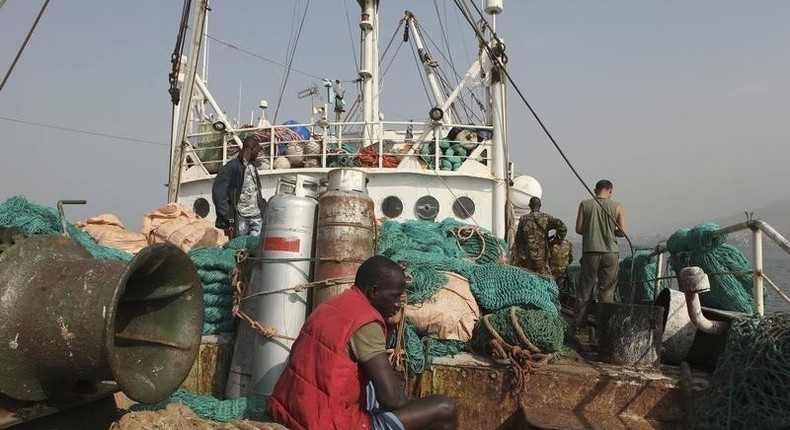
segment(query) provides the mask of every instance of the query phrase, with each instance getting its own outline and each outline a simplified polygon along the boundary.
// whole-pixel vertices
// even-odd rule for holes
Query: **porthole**
[[[386,216],[390,218],[395,218],[401,215],[403,211],[403,204],[400,198],[393,196],[388,196],[382,201],[381,206],[382,213]]]
[[[210,205],[206,199],[201,197],[195,200],[193,204],[193,209],[196,214],[202,218],[206,218],[208,216],[210,209]]]
[[[423,220],[434,220],[438,214],[440,207],[439,203],[437,199],[431,196],[423,196],[418,199],[415,206],[415,211],[418,217]]]
[[[469,218],[473,216],[475,212],[475,205],[472,199],[466,196],[462,196],[455,200],[452,207],[453,212],[457,218],[461,219],[465,219]]]

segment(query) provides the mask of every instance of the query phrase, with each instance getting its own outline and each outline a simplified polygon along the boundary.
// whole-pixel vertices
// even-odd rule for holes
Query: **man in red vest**
[[[454,430],[458,428],[457,412],[453,401],[444,395],[434,395],[408,401],[399,379],[389,362],[385,348],[387,329],[385,320],[399,312],[406,283],[405,271],[398,264],[384,256],[374,256],[363,263],[357,271],[354,285],[349,290],[326,301],[316,308],[306,321],[292,348],[288,363],[277,383],[265,410],[270,418],[292,430],[357,430],[416,430],[423,429]]]

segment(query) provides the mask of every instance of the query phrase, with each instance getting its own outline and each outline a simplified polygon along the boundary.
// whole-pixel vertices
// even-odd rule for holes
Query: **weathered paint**
[[[43,400],[56,392],[67,390],[74,381],[115,379],[128,395],[138,401],[154,402],[167,397],[182,382],[198,349],[203,316],[202,291],[196,269],[187,255],[174,245],[158,244],[142,249],[130,263],[93,259],[84,247],[61,235],[42,235],[28,238],[6,249],[0,256],[0,392],[16,399],[34,401]]]
[[[218,398],[224,398],[230,365],[233,344],[228,336],[204,336],[198,352],[197,357],[181,387],[194,394],[209,395]]]
[[[597,309],[598,329],[600,333],[598,345],[598,358],[603,362],[623,365],[656,366],[660,365],[660,358],[664,308],[659,306],[624,303],[599,303]]]
[[[417,397],[432,394],[446,394],[454,399],[459,410],[461,429],[502,430],[531,428],[584,429],[665,429],[678,428],[692,401],[682,394],[679,368],[667,366],[654,370],[580,361],[562,360],[558,363],[536,368],[529,376],[521,393],[513,393],[513,378],[510,368],[465,354],[451,358],[439,358],[428,371],[412,378],[412,396]],[[690,391],[695,395],[705,388],[707,381],[701,374],[695,374],[689,382]]]
[[[361,263],[373,255],[376,235],[373,201],[365,194],[358,191],[326,191],[319,199],[319,205],[316,250],[317,263],[315,268],[314,281],[336,278],[354,278],[357,269]],[[351,285],[345,284],[317,289],[313,291],[313,308],[328,298],[338,294]]]

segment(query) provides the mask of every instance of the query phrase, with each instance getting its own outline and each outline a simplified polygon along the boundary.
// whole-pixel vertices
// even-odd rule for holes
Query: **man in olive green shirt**
[[[575,325],[576,329],[581,328],[586,322],[589,310],[589,305],[593,298],[595,285],[597,284],[602,302],[613,302],[619,267],[619,255],[616,237],[624,237],[627,233],[625,214],[621,204],[611,199],[613,188],[611,181],[603,179],[597,182],[595,189],[595,198],[585,200],[579,205],[575,229],[576,233],[582,235],[582,247],[581,270],[578,288],[576,294]]]

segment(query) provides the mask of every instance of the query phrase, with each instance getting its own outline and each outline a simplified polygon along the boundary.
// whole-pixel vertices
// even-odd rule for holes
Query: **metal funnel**
[[[69,238],[57,235],[41,235],[24,239],[0,252],[0,392],[18,400],[40,401],[67,390],[77,381],[116,380],[124,393],[133,400],[147,403],[159,401],[170,395],[185,379],[195,359],[201,340],[203,317],[202,289],[196,269],[187,255],[173,244],[157,244],[144,248],[129,263],[94,259],[84,248]]]

